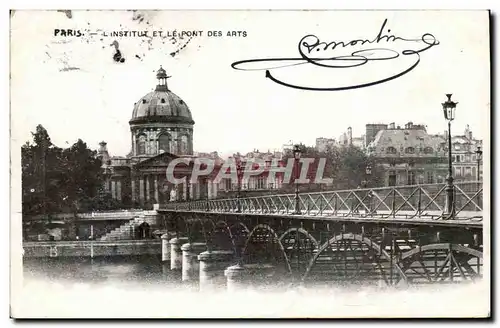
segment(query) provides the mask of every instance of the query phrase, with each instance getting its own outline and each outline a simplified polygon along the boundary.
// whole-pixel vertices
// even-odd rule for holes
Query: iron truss
[[[377,188],[330,191],[299,194],[299,208],[302,215],[311,216],[328,217],[398,219],[408,219],[419,218],[431,220],[449,220],[482,221],[482,200],[483,188],[480,182],[455,183],[453,202],[454,214],[450,215],[444,213],[446,198],[445,184],[433,184]],[[224,199],[201,200],[178,203],[168,203],[164,208],[175,210],[226,213],[270,214],[283,215],[294,215],[296,198],[294,194],[277,194],[252,197]]]
[[[312,193],[300,195],[301,215],[293,214],[294,195],[277,195],[246,198],[234,199],[199,201],[172,204],[158,212],[163,216],[164,229],[173,237],[187,237],[189,242],[205,242],[208,251],[220,249],[233,250],[235,263],[242,264],[262,280],[274,285],[286,282],[306,284],[378,284],[394,286],[413,284],[472,282],[481,277],[483,272],[482,187],[477,183],[460,183],[455,186],[454,199],[455,212],[452,218],[443,214],[445,195],[444,185],[439,184]]]

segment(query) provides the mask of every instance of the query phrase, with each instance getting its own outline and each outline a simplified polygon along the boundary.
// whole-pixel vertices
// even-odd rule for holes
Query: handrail
[[[305,193],[299,193],[299,207],[301,214],[319,216],[368,217],[397,218],[395,217],[416,218],[429,217],[435,219],[468,219],[473,218],[482,219],[483,186],[481,182],[460,182],[453,185],[453,195],[452,199],[453,209],[452,213],[445,213],[447,199],[449,195],[445,184],[428,184],[388,187],[366,188]],[[188,202],[167,203],[163,208],[174,210],[213,212],[227,213],[231,212],[244,213],[277,214],[292,214],[295,207],[295,194],[275,194],[238,198],[232,198],[188,201]]]

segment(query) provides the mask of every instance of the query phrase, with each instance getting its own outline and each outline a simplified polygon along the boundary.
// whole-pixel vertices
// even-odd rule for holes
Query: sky
[[[490,95],[488,15],[486,11],[386,11],[249,11],[221,12],[149,11],[134,13],[130,11],[73,11],[70,18],[64,13],[52,11],[16,11],[11,21],[11,136],[13,146],[20,145],[31,139],[30,133],[40,123],[47,129],[54,143],[61,147],[69,146],[80,138],[95,150],[101,140],[107,141],[110,155],[125,156],[130,150],[130,121],[134,103],[156,86],[155,72],[162,65],[171,77],[168,81],[169,88],[189,105],[194,121],[194,150],[202,152],[218,151],[221,155],[256,150],[280,149],[288,141],[313,145],[317,137],[337,138],[351,126],[354,136],[362,136],[367,123],[425,124],[430,133],[443,133],[447,126],[443,117],[441,103],[446,100],[445,94],[450,92],[458,103],[452,134],[462,134],[467,123],[477,138],[488,138]],[[440,44],[420,54],[420,62],[411,72],[391,81],[369,87],[342,91],[309,91],[286,87],[266,78],[264,70],[250,71],[235,70],[230,66],[233,62],[250,59],[280,57],[299,57],[298,44],[304,35],[312,34],[327,42],[375,38],[385,18],[392,35],[419,40],[424,33],[432,33]],[[274,77],[293,83],[316,87],[345,86],[372,81],[393,75],[412,64],[412,56],[402,56],[395,60],[374,62],[355,68],[331,69],[308,65],[271,70]],[[102,32],[120,31],[142,30],[167,32],[204,31],[202,36],[190,38],[166,37],[103,37]],[[54,29],[84,30],[83,38],[54,36]],[[117,41],[125,60],[124,64],[113,61],[113,41]],[[226,36],[227,31],[245,31],[246,36]],[[208,37],[208,31],[222,31],[222,37]],[[133,20],[142,14],[143,20]],[[89,31],[99,33],[90,37]]]

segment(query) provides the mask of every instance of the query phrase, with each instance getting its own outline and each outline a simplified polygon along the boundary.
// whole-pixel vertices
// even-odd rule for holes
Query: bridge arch
[[[291,275],[292,271],[288,257],[282,244],[276,232],[268,224],[257,224],[252,230],[246,239],[242,252],[243,263],[258,263],[263,261],[271,261],[272,266],[273,265],[279,266],[279,264],[284,264],[284,270]],[[255,258],[255,262],[251,262]]]
[[[312,242],[316,249],[317,248],[319,247],[319,243],[314,236],[313,236],[306,230],[302,228],[291,228],[287,230],[279,237],[279,241],[283,244],[284,238],[289,235],[292,234],[301,234],[303,235]]]
[[[306,282],[314,274],[313,269],[318,269],[317,276],[313,278],[318,281],[332,275],[332,270],[341,280],[353,282],[363,273],[370,276],[378,277],[378,275],[371,272],[375,268],[379,270],[380,278],[387,284],[392,284],[401,282],[407,285],[407,279],[405,274],[395,259],[389,255],[385,249],[372,240],[362,235],[351,233],[344,233],[332,237],[321,246],[312,258],[306,271],[302,278],[302,282]],[[336,264],[343,264],[342,269]],[[390,281],[387,276],[389,269]],[[327,271],[320,271],[325,268]],[[352,276],[348,274],[352,272]]]
[[[282,234],[279,239],[280,244],[282,245],[288,260],[294,276],[298,278],[302,277],[307,269],[311,259],[318,250],[319,244],[315,237],[311,235],[308,231],[302,228],[296,227],[294,228],[290,228],[283,233]]]
[[[405,273],[408,280],[413,284],[425,284],[444,281],[472,281],[481,276],[483,253],[476,249],[459,244],[445,243],[436,243],[422,246],[418,246],[406,252],[402,253],[399,259],[399,265]]]

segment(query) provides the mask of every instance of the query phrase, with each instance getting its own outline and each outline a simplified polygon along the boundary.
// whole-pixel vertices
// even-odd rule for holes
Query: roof
[[[402,156],[413,157],[439,157],[446,156],[445,147],[445,140],[440,136],[429,135],[424,129],[386,129],[384,130],[380,130],[376,135],[374,141],[371,142],[368,147],[371,154],[377,156],[391,156],[398,157]]]
[[[135,104],[130,123],[143,123],[160,122],[181,123],[194,124],[191,113],[186,103],[178,96],[169,90],[161,91],[156,90],[145,95]]]
[[[160,122],[161,123],[175,123],[194,124],[191,113],[186,103],[178,96],[168,89],[166,81],[169,77],[161,66],[156,75],[158,82],[155,90],[146,94],[135,103],[131,119],[129,123],[133,124],[150,123]]]

